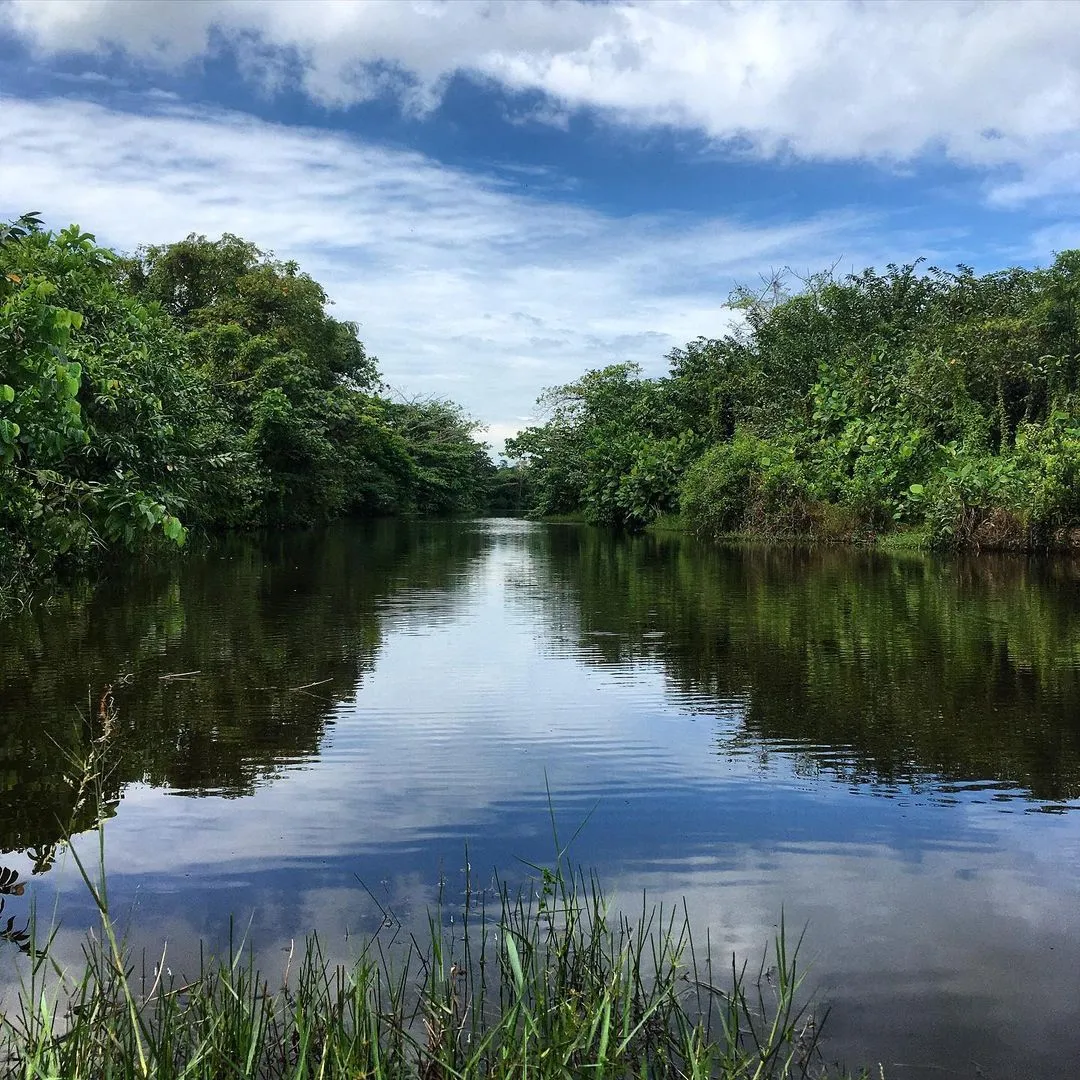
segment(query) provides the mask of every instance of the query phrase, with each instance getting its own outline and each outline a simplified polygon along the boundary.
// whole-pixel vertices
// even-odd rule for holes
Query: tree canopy
[[[484,503],[494,468],[470,418],[456,405],[437,398],[391,401],[353,323],[332,318],[325,290],[293,262],[282,262],[235,235],[213,240],[194,235],[174,244],[144,248],[127,257],[104,248],[76,225],[55,233],[42,228],[39,214],[29,214],[0,228],[0,572],[5,578],[42,572],[108,550],[134,551],[157,543],[183,544],[189,529],[312,524],[346,514],[445,513],[474,510]]]
[[[616,364],[545,393],[548,420],[511,439],[507,452],[530,472],[537,514],[583,513],[590,521],[636,529],[664,514],[680,512],[688,526],[706,536],[735,532],[856,539],[904,529],[936,544],[1025,548],[1077,540],[1080,518],[1080,252],[1064,252],[1045,270],[1014,269],[980,276],[965,266],[952,273],[915,264],[835,278],[825,273],[789,291],[777,280],[760,295],[739,289],[730,301],[744,316],[739,329],[719,339],[699,338],[670,354],[668,375],[647,380],[634,365]]]

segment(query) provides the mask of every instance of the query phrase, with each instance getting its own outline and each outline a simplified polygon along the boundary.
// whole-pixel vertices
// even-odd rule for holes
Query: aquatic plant
[[[536,879],[515,889],[497,877],[491,889],[478,889],[467,868],[463,901],[450,909],[443,891],[429,918],[426,939],[407,934],[389,910],[352,964],[332,963],[315,933],[290,956],[273,984],[245,942],[233,942],[219,960],[201,955],[199,969],[189,979],[172,973],[166,949],[152,966],[136,963],[110,914],[104,859],[104,806],[97,816],[98,873],[72,848],[68,849],[97,908],[98,926],[86,938],[82,968],[66,972],[31,941],[29,971],[15,1004],[0,1016],[0,1069],[24,1080],[258,1078],[358,1077],[439,1080],[627,1076],[766,1080],[820,1074],[819,1021],[804,993],[799,941],[790,943],[784,924],[753,978],[733,960],[730,967],[714,964],[709,946],[694,943],[688,911],[647,905],[632,917],[610,903],[594,876],[569,869],[553,823],[556,853],[552,866],[534,867]],[[82,795],[101,790],[116,709],[108,691],[101,697],[100,728],[73,781]]]
[[[540,890],[498,888],[493,908],[480,899],[453,928],[433,912],[426,944],[371,938],[355,964],[330,964],[316,935],[310,936],[273,986],[242,943],[217,961],[206,959],[191,979],[172,977],[164,951],[151,970],[135,965],[109,918],[104,889],[87,881],[100,908],[100,930],[87,938],[84,969],[60,980],[40,956],[15,1008],[3,1016],[0,1049],[7,1075],[29,1078],[136,1077],[372,1077],[459,1078],[605,1076],[775,1078],[816,1075],[819,1023],[804,1001],[798,954],[782,926],[769,959],[751,980],[739,966],[722,973],[693,944],[686,912],[645,909],[634,918],[615,913],[594,878],[555,869],[544,872]]]

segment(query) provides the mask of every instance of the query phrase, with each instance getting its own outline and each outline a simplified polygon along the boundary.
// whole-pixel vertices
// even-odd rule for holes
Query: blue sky
[[[116,248],[231,230],[301,264],[328,287],[340,317],[352,318],[396,392],[452,396],[485,424],[494,443],[529,421],[538,391],[602,364],[629,359],[658,374],[671,347],[732,325],[725,301],[733,285],[787,266],[801,272],[915,260],[990,268],[1047,262],[1053,251],[1080,243],[1080,3],[874,3],[489,2],[164,0],[0,0],[0,215],[40,208],[52,227],[76,221]]]

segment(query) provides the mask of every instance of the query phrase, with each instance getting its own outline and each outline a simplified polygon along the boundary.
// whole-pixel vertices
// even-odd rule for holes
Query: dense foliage
[[[548,422],[526,430],[508,444],[509,453],[527,466],[536,491],[535,510],[544,515],[579,512],[593,522],[639,529],[660,515],[680,511],[689,527],[706,536],[738,532],[856,539],[900,528],[942,545],[1019,548],[1076,541],[1080,512],[1080,252],[1065,252],[1047,270],[1016,269],[980,276],[964,266],[953,273],[911,265],[835,279],[828,275],[812,278],[794,295],[772,286],[760,297],[741,289],[732,299],[744,318],[739,329],[720,339],[699,339],[671,353],[669,375],[647,380],[633,364],[614,365],[544,394]]]
[[[329,316],[326,292],[294,263],[278,261],[230,234],[214,242],[198,236],[122,258],[74,226],[57,233],[43,230],[35,213],[0,228],[0,580],[38,573],[106,549],[133,551],[152,543],[183,544],[188,529],[314,523],[346,514],[443,513],[477,508],[485,498],[494,469],[471,421],[457,406],[441,400],[391,401],[383,394],[374,359],[365,352],[355,325]]]

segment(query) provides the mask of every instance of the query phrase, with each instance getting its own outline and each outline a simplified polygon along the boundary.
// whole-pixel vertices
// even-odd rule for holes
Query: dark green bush
[[[739,432],[732,441],[712,447],[688,470],[683,481],[680,506],[684,521],[689,529],[699,535],[713,538],[726,533],[744,530],[770,536],[787,536],[808,530],[811,522],[812,498],[804,466],[797,461],[791,448],[771,444],[745,432]]]

